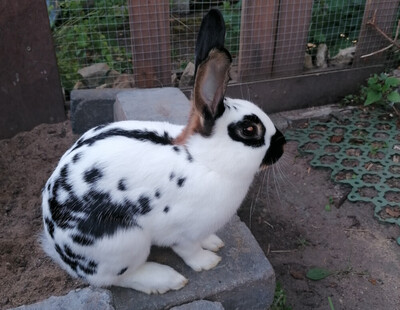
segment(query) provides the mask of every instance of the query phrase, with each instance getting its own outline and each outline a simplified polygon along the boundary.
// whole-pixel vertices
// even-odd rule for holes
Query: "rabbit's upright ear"
[[[224,106],[223,99],[229,79],[229,74],[232,58],[229,52],[223,47],[225,32],[225,25],[221,13],[214,9],[209,11],[203,19],[196,44],[196,68],[194,89],[192,97],[192,106],[191,113],[188,124],[180,135],[173,141],[177,144],[184,144],[193,133],[199,133],[204,136],[208,136],[211,134],[215,121],[224,111]]]
[[[211,9],[203,18],[197,38],[195,50],[195,76],[197,71],[198,67],[208,56],[210,51],[214,48],[218,48],[220,49],[224,47],[225,34],[226,30],[225,27],[225,23],[222,15],[219,11],[215,9]]]

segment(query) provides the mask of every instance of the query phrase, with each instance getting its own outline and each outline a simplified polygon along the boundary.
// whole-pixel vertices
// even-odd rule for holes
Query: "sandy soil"
[[[295,142],[289,142],[283,158],[276,166],[258,177],[239,213],[251,229],[275,269],[277,278],[286,292],[288,304],[294,309],[329,309],[328,296],[336,309],[396,309],[400,303],[400,249],[395,240],[400,234],[399,227],[379,224],[373,217],[373,205],[345,202],[338,208],[333,206],[329,212],[325,209],[330,197],[346,190],[333,185],[329,178],[329,171],[312,169],[309,165],[309,158],[299,156]],[[41,189],[62,155],[78,136],[71,134],[70,123],[66,122],[57,124],[38,126],[31,131],[22,133],[12,138],[0,141],[0,287],[0,308],[5,309],[35,302],[53,295],[62,295],[75,288],[85,286],[85,284],[68,276],[47,257],[41,249],[38,240],[42,227],[40,206]],[[306,272],[312,267],[322,267],[334,273],[321,281],[312,281],[306,278]]]

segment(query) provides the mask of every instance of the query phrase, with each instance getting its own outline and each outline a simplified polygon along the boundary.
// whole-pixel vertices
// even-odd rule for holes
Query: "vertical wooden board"
[[[64,103],[51,34],[48,15],[45,0],[41,1],[28,0],[24,1],[0,0],[0,7],[0,127],[0,138],[11,137],[21,131],[29,130],[41,123],[51,123],[65,120]]]
[[[155,1],[157,0],[129,0],[129,12],[130,26],[132,45],[133,67],[136,85],[141,88],[149,88],[167,86],[171,85],[171,62],[170,55],[171,53],[170,42],[169,5],[169,0]]]
[[[364,13],[361,29],[357,45],[354,61],[354,66],[362,66],[382,63],[384,60],[384,53],[379,53],[367,58],[360,58],[361,56],[372,53],[391,44],[368,23],[372,18],[376,11],[375,20],[375,24],[389,36],[392,38],[393,27],[395,26],[395,21],[400,1],[398,0],[389,0],[379,1],[367,0]]]
[[[274,0],[243,0],[242,5],[241,20],[240,43],[238,65],[238,77],[239,81],[249,81],[270,78],[272,68],[274,47],[276,26],[277,22],[278,3]]]
[[[304,60],[308,35],[312,12],[313,0],[296,1],[288,0],[280,0],[279,17],[279,21],[276,38],[276,44],[273,67],[273,76],[276,77],[285,76],[302,73],[304,65]]]

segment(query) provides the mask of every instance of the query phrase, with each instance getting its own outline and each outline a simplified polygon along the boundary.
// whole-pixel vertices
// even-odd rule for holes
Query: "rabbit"
[[[44,227],[42,245],[46,253],[74,277],[78,277],[95,286],[117,286],[130,288],[149,294],[181,289],[189,280],[169,266],[147,261],[151,246],[170,247],[189,266],[196,271],[208,270],[216,266],[222,259],[215,253],[225,244],[215,233],[226,224],[238,209],[248,190],[257,171],[277,161],[283,153],[285,138],[261,109],[252,103],[244,100],[225,98],[232,57],[224,47],[225,27],[223,17],[218,10],[212,9],[205,16],[201,25],[196,46],[196,74],[190,115],[187,126],[180,126],[164,122],[124,121],[98,126],[84,133],[62,157],[43,189],[42,211]]]

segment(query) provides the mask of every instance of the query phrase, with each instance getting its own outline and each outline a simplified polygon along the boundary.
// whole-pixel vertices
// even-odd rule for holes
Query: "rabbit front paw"
[[[115,283],[115,285],[132,288],[139,291],[149,294],[163,294],[170,290],[179,290],[187,284],[188,280],[172,268],[168,266],[152,262],[147,262],[131,274],[127,273]]]
[[[201,248],[200,244],[199,244],[195,246],[188,246],[184,247],[180,246],[176,246],[172,249],[185,261],[185,263],[189,266],[194,270],[198,272],[204,270],[208,270],[213,268],[221,261],[221,257],[215,254],[214,252],[207,250]]]
[[[204,249],[209,250],[215,252],[217,252],[220,248],[224,247],[224,243],[217,235],[213,234],[210,235],[210,236],[205,239],[201,242],[201,247]]]

